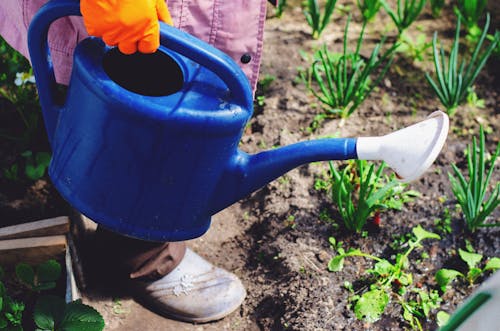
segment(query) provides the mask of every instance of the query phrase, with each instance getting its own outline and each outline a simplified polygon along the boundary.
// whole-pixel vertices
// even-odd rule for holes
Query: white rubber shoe
[[[221,319],[237,309],[242,303],[246,295],[246,291],[237,276],[220,268],[214,266],[188,248],[182,261],[172,272],[160,279],[152,282],[134,281],[141,291],[137,293],[139,300],[151,306],[152,309],[163,315],[187,322],[204,323]]]

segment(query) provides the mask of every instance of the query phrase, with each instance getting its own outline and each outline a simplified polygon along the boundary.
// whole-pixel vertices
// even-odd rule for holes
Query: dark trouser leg
[[[101,260],[102,268],[109,270],[116,270],[121,277],[126,276],[130,278],[143,278],[153,280],[158,279],[164,276],[174,269],[181,261],[184,256],[186,249],[185,242],[178,242],[162,243],[145,241],[123,236],[99,226],[95,234],[95,244],[99,255],[97,258]]]

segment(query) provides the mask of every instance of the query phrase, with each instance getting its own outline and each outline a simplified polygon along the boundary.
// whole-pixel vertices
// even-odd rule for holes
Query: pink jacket
[[[266,14],[266,0],[167,0],[168,4],[175,26],[207,42],[231,56],[242,68],[254,89],[257,81],[262,51],[264,21]],[[49,32],[49,43],[57,81],[63,84],[67,84],[70,78],[73,50],[76,44],[87,36],[81,17],[68,17],[54,23]],[[13,47],[28,58],[27,39],[27,30],[34,13],[48,0],[0,0],[0,35]]]

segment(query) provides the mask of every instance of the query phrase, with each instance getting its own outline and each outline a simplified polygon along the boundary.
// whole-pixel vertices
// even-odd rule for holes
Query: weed
[[[451,223],[451,215],[449,209],[450,208],[445,207],[443,212],[443,216],[442,217],[435,220],[434,219],[434,224],[436,228],[437,231],[443,234],[449,234],[452,232]]]
[[[435,277],[437,283],[443,292],[446,292],[451,282],[459,277],[465,279],[471,287],[476,282],[478,278],[488,271],[494,271],[500,269],[500,258],[496,257],[489,259],[482,269],[478,266],[483,258],[483,255],[470,251],[459,249],[459,257],[466,263],[468,268],[465,274],[457,270],[444,268],[439,270],[436,274]]]
[[[328,262],[328,269],[334,273],[342,270],[345,258],[354,256],[367,258],[376,262],[374,266],[365,272],[370,275],[369,284],[361,295],[355,293],[350,283],[348,287],[351,293],[350,301],[354,302],[353,310],[357,318],[372,322],[377,321],[384,312],[389,303],[393,301],[399,304],[403,311],[403,318],[413,327],[422,331],[421,320],[427,320],[432,309],[439,308],[441,299],[436,291],[423,289],[420,283],[413,286],[413,275],[408,271],[410,254],[416,249],[422,247],[422,241],[428,239],[440,239],[440,235],[424,230],[420,225],[412,229],[412,236],[406,243],[406,248],[404,252],[396,254],[395,259],[392,261],[365,253],[357,249],[350,249],[346,251],[341,247],[337,249],[337,255]]]
[[[307,0],[307,8],[304,12],[308,25],[312,28],[312,36],[314,39],[318,39],[323,31],[330,21],[332,15],[334,11],[337,0],[327,0],[322,13],[319,5],[317,0]]]
[[[500,143],[498,143],[495,151],[489,161],[489,169],[486,168],[487,161],[485,151],[485,137],[483,128],[481,125],[479,136],[479,149],[477,148],[476,137],[473,137],[472,146],[468,144],[467,153],[467,159],[468,181],[464,176],[456,165],[452,164],[453,173],[448,173],[453,193],[459,204],[463,212],[467,229],[472,232],[481,227],[491,227],[500,226],[500,222],[490,223],[486,223],[486,219],[495,209],[500,203],[500,183],[496,183],[488,199],[486,197],[486,192],[490,184],[489,183],[495,167],[495,162],[500,152]]]
[[[418,34],[414,40],[409,34],[403,33],[400,38],[401,43],[397,50],[399,52],[405,54],[409,57],[415,61],[425,61],[430,53],[429,51],[433,43],[427,40],[427,35],[423,33]]]
[[[462,57],[460,64],[458,63],[460,31],[460,20],[458,20],[454,39],[449,58],[446,58],[442,44],[438,52],[437,41],[437,31],[434,35],[433,40],[433,56],[437,82],[428,73],[424,74],[427,80],[450,116],[454,113],[456,109],[466,98],[468,92],[483,67],[486,63],[493,50],[500,41],[500,32],[496,32],[494,38],[481,54],[482,47],[490,24],[490,16],[487,15],[486,23],[469,61]]]

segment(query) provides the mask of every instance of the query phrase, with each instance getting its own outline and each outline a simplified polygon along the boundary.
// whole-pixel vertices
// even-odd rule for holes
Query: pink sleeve
[[[262,51],[263,29],[266,13],[266,0],[252,1],[248,0],[232,1],[200,0],[167,0],[176,27],[188,32],[225,52],[239,64],[247,76],[254,90],[257,82]],[[55,22],[51,27],[49,33],[49,43],[57,81],[63,84],[68,84],[70,77],[73,51],[76,44],[88,36],[80,17],[68,17]],[[28,58],[27,41],[27,31],[29,23],[36,12],[47,0],[0,0],[0,35],[13,47]]]

